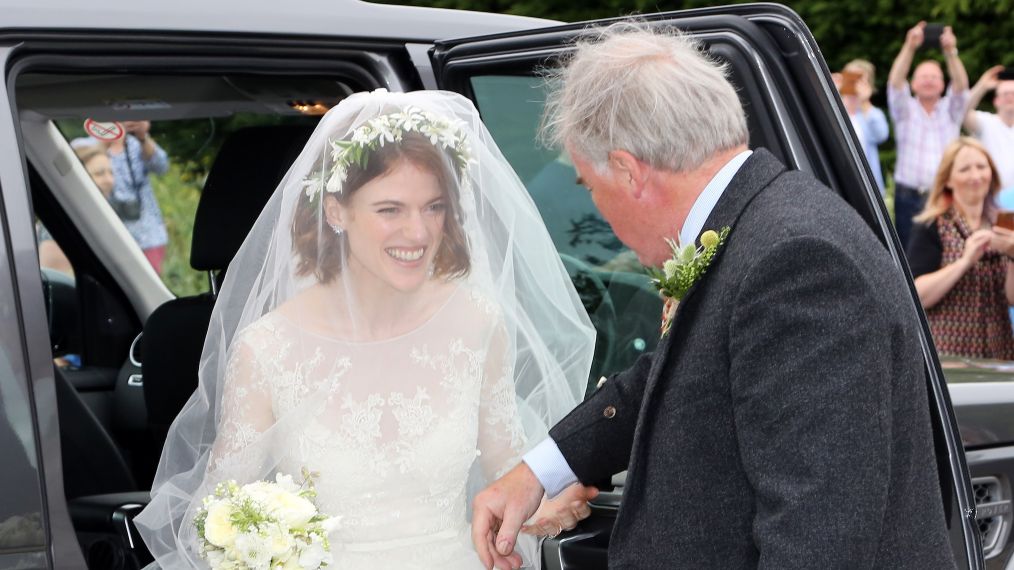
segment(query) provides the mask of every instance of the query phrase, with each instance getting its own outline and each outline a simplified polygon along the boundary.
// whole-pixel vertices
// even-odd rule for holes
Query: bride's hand
[[[578,522],[588,517],[591,512],[588,502],[596,497],[599,492],[597,488],[574,484],[563,491],[552,500],[544,500],[528,524],[523,525],[522,532],[532,535],[554,537],[563,531],[575,528]]]

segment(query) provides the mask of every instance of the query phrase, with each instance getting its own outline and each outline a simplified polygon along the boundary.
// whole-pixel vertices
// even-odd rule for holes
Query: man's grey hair
[[[601,172],[605,170],[610,150],[625,150],[654,168],[675,171],[694,170],[716,153],[747,143],[748,133],[744,111],[734,88],[726,77],[726,67],[710,59],[694,41],[678,31],[649,28],[646,24],[625,22],[611,25],[577,42],[574,51],[564,66],[547,74],[550,87],[541,133],[542,140],[552,146],[567,145]]]

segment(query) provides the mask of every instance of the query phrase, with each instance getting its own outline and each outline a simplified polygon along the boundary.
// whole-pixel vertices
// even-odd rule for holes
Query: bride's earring
[[[344,230],[338,224],[334,223],[330,223],[329,225],[336,235],[340,236],[343,232]]]

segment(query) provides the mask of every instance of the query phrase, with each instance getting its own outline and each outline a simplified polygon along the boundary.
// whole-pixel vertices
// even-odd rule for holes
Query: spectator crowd
[[[882,194],[887,188],[881,169],[878,147],[887,140],[892,126],[897,153],[893,174],[895,224],[900,241],[905,247],[918,295],[925,310],[938,352],[945,355],[1014,360],[1014,207],[1014,71],[997,65],[987,70],[972,87],[959,54],[957,38],[950,26],[921,22],[908,30],[903,44],[892,65],[886,81],[887,116],[869,101],[875,90],[874,66],[865,60],[852,60],[834,78],[844,105]],[[915,60],[925,48],[936,48],[943,56],[943,65],[936,59]],[[995,113],[977,109],[990,92]]]
[[[958,40],[950,26],[921,22],[910,28],[886,78],[887,114],[871,102],[877,86],[874,65],[862,59],[852,60],[833,76],[854,130],[882,195],[892,186],[896,230],[903,246],[939,352],[946,355],[1014,360],[1014,168],[1014,68],[990,67],[972,86],[959,54]],[[162,214],[148,178],[165,173],[169,166],[167,154],[151,137],[149,121],[123,122],[124,136],[109,143],[85,136],[71,142],[80,161],[157,272],[161,274],[168,238]],[[69,264],[46,230],[39,226],[41,264],[70,273]],[[889,180],[882,170],[879,148],[893,133],[897,157]],[[917,59],[927,49],[938,50],[943,59]],[[993,111],[978,109],[991,93]]]

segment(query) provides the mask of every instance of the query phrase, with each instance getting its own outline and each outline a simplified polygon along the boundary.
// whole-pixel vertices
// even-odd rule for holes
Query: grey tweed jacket
[[[616,375],[550,432],[580,480],[592,483],[627,468],[623,499],[610,540],[609,568],[772,568],[953,568],[932,441],[926,379],[912,297],[887,251],[851,207],[808,174],[789,170],[762,148],[745,161],[709,217],[704,229],[731,227],[731,233],[704,276],[684,298],[670,332],[653,355],[645,355],[631,369]]]

